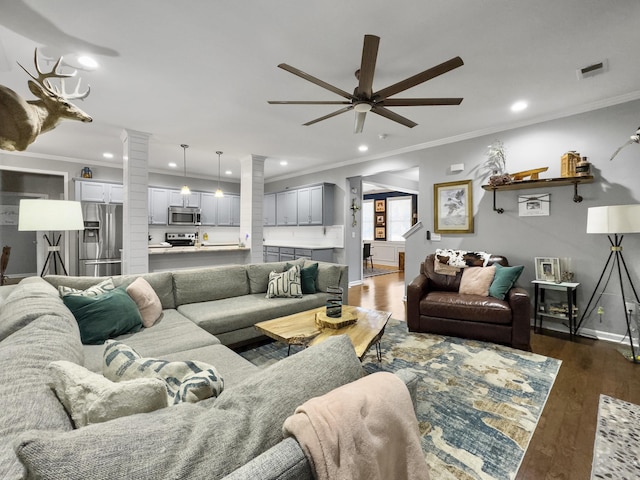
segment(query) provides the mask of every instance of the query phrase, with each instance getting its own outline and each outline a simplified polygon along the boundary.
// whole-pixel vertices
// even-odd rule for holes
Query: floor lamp
[[[596,234],[607,234],[610,245],[610,252],[602,273],[577,326],[576,331],[579,329],[586,315],[607,270],[610,264],[612,271],[617,268],[617,272],[621,293],[621,299],[625,316],[632,358],[634,363],[640,363],[640,351],[634,347],[631,331],[631,319],[626,307],[624,287],[622,273],[623,267],[635,298],[636,303],[640,303],[639,297],[632,280],[622,253],[622,241],[625,233],[640,233],[640,204],[635,205],[623,205],[594,207],[588,208],[587,227],[587,233]]]
[[[55,232],[78,230],[84,230],[84,225],[81,206],[80,202],[61,200],[35,199],[20,199],[18,231],[47,231],[52,232],[52,239],[46,233],[44,237],[47,242],[48,254],[40,276],[44,275],[50,263],[53,263],[54,271],[58,275],[58,262],[66,276],[68,274],[60,254],[60,248],[61,232],[55,239]]]

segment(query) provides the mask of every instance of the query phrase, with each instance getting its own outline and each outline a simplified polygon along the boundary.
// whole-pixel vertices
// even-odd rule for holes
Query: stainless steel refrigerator
[[[122,205],[112,204],[90,203],[82,203],[84,230],[79,232],[78,250],[79,262],[78,260],[79,275],[100,276],[121,275],[121,259],[123,219]]]

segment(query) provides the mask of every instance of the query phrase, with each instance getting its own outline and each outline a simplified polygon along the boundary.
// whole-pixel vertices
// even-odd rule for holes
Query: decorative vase
[[[328,286],[327,289],[326,312],[327,317],[334,318],[338,318],[342,316],[342,305],[343,291],[342,287],[336,286]]]

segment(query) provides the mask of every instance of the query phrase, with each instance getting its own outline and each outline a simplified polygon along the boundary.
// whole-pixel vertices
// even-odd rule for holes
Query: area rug
[[[377,268],[366,268],[364,269],[363,270],[363,278],[365,278],[382,275],[388,274],[395,273],[399,272],[400,270],[379,269]]]
[[[591,479],[635,479],[640,478],[640,406],[604,395],[600,395],[597,426],[594,448]]]
[[[381,340],[382,362],[377,362],[375,348],[371,348],[363,360],[363,366],[368,373],[409,369],[419,376],[417,411],[423,449],[430,471],[432,480],[466,479],[514,479],[556,377],[561,362],[555,359],[492,344],[436,335],[408,333],[406,323],[391,319]],[[267,366],[287,356],[287,346],[274,342],[243,352],[243,356],[258,366]]]

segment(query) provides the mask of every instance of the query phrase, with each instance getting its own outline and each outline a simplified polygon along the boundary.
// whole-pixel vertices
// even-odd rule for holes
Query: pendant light
[[[182,187],[181,190],[181,194],[184,195],[190,195],[191,193],[189,186],[186,183],[186,149],[190,146],[186,144],[182,144],[180,145],[183,149],[183,159],[184,171],[185,183]]]
[[[220,187],[220,163],[221,165],[220,157],[223,152],[221,151],[215,151],[218,156],[218,186],[215,192],[214,196],[219,198],[224,197],[224,193]]]

